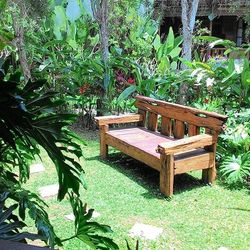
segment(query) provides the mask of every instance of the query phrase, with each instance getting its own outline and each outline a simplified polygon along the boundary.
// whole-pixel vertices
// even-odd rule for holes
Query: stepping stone
[[[230,250],[226,247],[222,247],[224,246],[220,247],[219,246],[218,250]]]
[[[161,234],[162,234],[163,230],[164,229],[153,226],[139,223],[138,223],[136,223],[129,232],[129,235],[132,237],[142,237],[148,240],[156,240],[157,237]]]
[[[75,219],[74,215],[72,212],[71,214],[65,215],[65,217],[67,220],[74,221]],[[101,214],[95,211],[94,211],[92,215],[92,218],[96,218],[100,216]]]
[[[54,185],[50,185],[39,188],[38,191],[41,197],[46,198],[44,197],[49,197],[54,196],[58,194],[59,186],[58,184],[52,184]]]
[[[30,165],[30,172],[31,174],[36,173],[42,172],[46,170],[45,169],[42,163],[38,163]]]
[[[67,220],[74,221],[75,219],[74,215],[72,212],[71,214],[65,215],[65,217]]]

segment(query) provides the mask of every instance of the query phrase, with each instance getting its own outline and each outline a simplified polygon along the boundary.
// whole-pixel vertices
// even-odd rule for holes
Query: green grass
[[[128,232],[136,222],[162,227],[164,231],[157,241],[140,240],[140,249],[181,249],[185,250],[198,249],[217,249],[222,246],[226,247],[231,250],[243,250],[250,249],[250,198],[248,190],[230,190],[217,183],[212,187],[202,184],[199,172],[189,175],[179,175],[175,180],[174,197],[170,200],[161,195],[159,189],[159,173],[144,166],[138,162],[130,159],[121,154],[113,153],[108,161],[101,161],[98,156],[99,152],[99,143],[95,140],[89,140],[83,149],[85,158],[82,163],[88,184],[88,191],[82,191],[82,200],[101,214],[97,221],[111,226],[114,232],[111,236],[121,249],[126,249],[125,238],[135,247],[136,240],[129,237]],[[73,233],[73,222],[64,220],[64,215],[71,213],[71,209],[67,201],[58,203],[55,198],[45,199],[49,205],[50,218],[58,235],[64,239]],[[47,173],[39,173],[32,176],[27,186],[36,192],[40,186],[57,183],[55,168],[47,158],[43,157]],[[64,249],[87,249],[79,240],[73,240],[64,244]]]

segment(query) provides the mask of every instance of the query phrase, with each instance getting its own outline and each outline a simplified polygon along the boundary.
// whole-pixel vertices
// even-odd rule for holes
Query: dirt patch
[[[98,141],[99,139],[99,131],[97,130],[91,130],[83,128],[78,125],[73,125],[69,128],[71,129],[76,133],[82,137],[83,139],[88,140]]]

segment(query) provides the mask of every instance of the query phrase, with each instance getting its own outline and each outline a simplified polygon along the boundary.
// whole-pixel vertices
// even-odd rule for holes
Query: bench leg
[[[212,163],[210,167],[211,168],[205,169],[203,169],[202,172],[202,178],[203,182],[210,184],[213,184],[214,180],[215,182],[216,176],[216,168],[215,159],[216,145],[212,145],[212,146],[206,148],[209,149],[214,152],[214,155]]]
[[[205,183],[212,184],[213,184],[216,178],[216,172],[215,163],[214,166],[211,168],[207,169],[203,169],[202,172],[202,179]]]
[[[174,177],[174,156],[172,155],[161,155],[161,160],[160,179],[160,191],[164,194],[169,197],[173,195]]]
[[[100,128],[100,155],[102,159],[103,157],[103,159],[107,158],[108,152],[108,146],[105,141],[105,133],[108,131],[109,127],[108,125],[102,125]]]

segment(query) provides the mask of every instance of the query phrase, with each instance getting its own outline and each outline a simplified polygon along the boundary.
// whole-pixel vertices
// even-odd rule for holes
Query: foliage
[[[236,184],[240,183],[241,184],[245,182],[250,175],[250,157],[249,153],[244,153],[238,156],[233,155],[230,157],[228,157],[224,160],[220,170],[222,174],[222,177],[226,176],[228,184]]]
[[[111,233],[112,231],[109,226],[98,224],[100,223],[89,221],[91,218],[94,210],[90,208],[87,212],[86,205],[84,206],[79,198],[74,196],[72,193],[70,196],[70,200],[74,215],[75,219],[75,229],[76,227],[75,237],[76,237],[84,242],[89,246],[94,249],[105,249],[107,250],[118,249],[118,246],[109,238],[103,236],[97,235],[98,232],[103,233]]]
[[[231,185],[243,184],[247,182],[250,175],[250,166],[249,168],[250,161],[250,157],[249,153],[250,147],[250,122],[249,117],[250,111],[248,109],[243,112],[239,113],[231,113],[227,128],[225,130],[224,134],[220,136],[221,138],[220,143],[218,148],[219,154],[219,159],[221,163],[221,167],[220,171],[224,179]]]
[[[161,96],[161,93],[168,89],[170,84],[168,85],[167,83],[173,74],[174,71],[177,70],[179,57],[181,50],[180,46],[182,42],[182,37],[175,37],[172,28],[170,28],[166,41],[162,43],[159,35],[156,36],[153,42],[153,47],[156,58],[152,62],[146,69],[142,66],[136,62],[130,61],[131,65],[133,68],[133,72],[135,76],[135,80],[136,84],[127,88],[122,92],[118,98],[119,102],[126,99],[130,95],[136,91],[136,92],[146,96]],[[164,93],[164,97],[167,95]],[[164,88],[164,90],[161,89]]]
[[[22,188],[23,183],[29,178],[29,164],[35,157],[40,155],[40,148],[43,148],[53,162],[57,171],[59,186],[58,199],[60,201],[64,199],[66,194],[71,194],[71,200],[72,206],[76,205],[78,210],[83,211],[83,206],[78,197],[80,186],[86,187],[84,179],[84,172],[81,165],[72,156],[82,157],[82,150],[80,146],[76,141],[83,142],[74,133],[67,129],[67,126],[72,124],[75,120],[76,116],[71,114],[55,112],[64,102],[55,91],[46,91],[46,81],[40,80],[33,82],[30,81],[22,87],[20,83],[20,73],[18,72],[13,75],[3,74],[3,72],[8,72],[8,65],[5,63],[0,77],[0,129],[0,135],[1,175],[0,179],[1,189],[1,197],[5,197],[2,201],[2,207],[1,214],[4,225],[2,229],[6,228],[6,233],[13,235],[13,240],[20,240],[24,238],[34,238],[35,236],[26,233],[19,233],[14,229],[23,227],[27,212],[34,221],[40,235],[36,237],[41,238],[51,246],[57,245],[61,245],[64,240],[61,241],[56,235],[50,222],[45,208],[46,204],[33,193]],[[97,235],[97,229],[108,232],[109,227],[94,222],[90,223],[88,221],[91,217],[91,213],[88,213],[87,217],[83,220],[81,216],[77,217],[81,223],[80,228],[86,228],[89,230],[81,231],[81,240],[89,236],[89,240],[84,242],[90,245],[98,247],[100,243],[103,248],[112,245],[114,250],[117,245],[110,240]],[[15,221],[13,225],[11,221],[5,222],[17,206],[19,211],[19,216],[14,218]],[[9,208],[6,207],[5,202],[8,197],[15,204]],[[15,166],[19,168],[19,177],[13,174]],[[9,236],[2,230],[1,237]],[[3,214],[10,214],[7,217]],[[91,237],[88,235],[91,231]]]
[[[23,241],[26,239],[32,239],[30,240],[38,239],[42,239],[42,237],[36,234],[25,232],[20,233],[20,231],[18,231],[27,225],[23,222],[24,221],[19,220],[18,216],[14,215],[14,211],[18,208],[18,204],[14,204],[8,207],[6,207],[5,202],[10,194],[10,192],[8,191],[2,191],[0,197],[0,239],[6,240],[17,241]],[[2,179],[1,182],[2,184]]]

